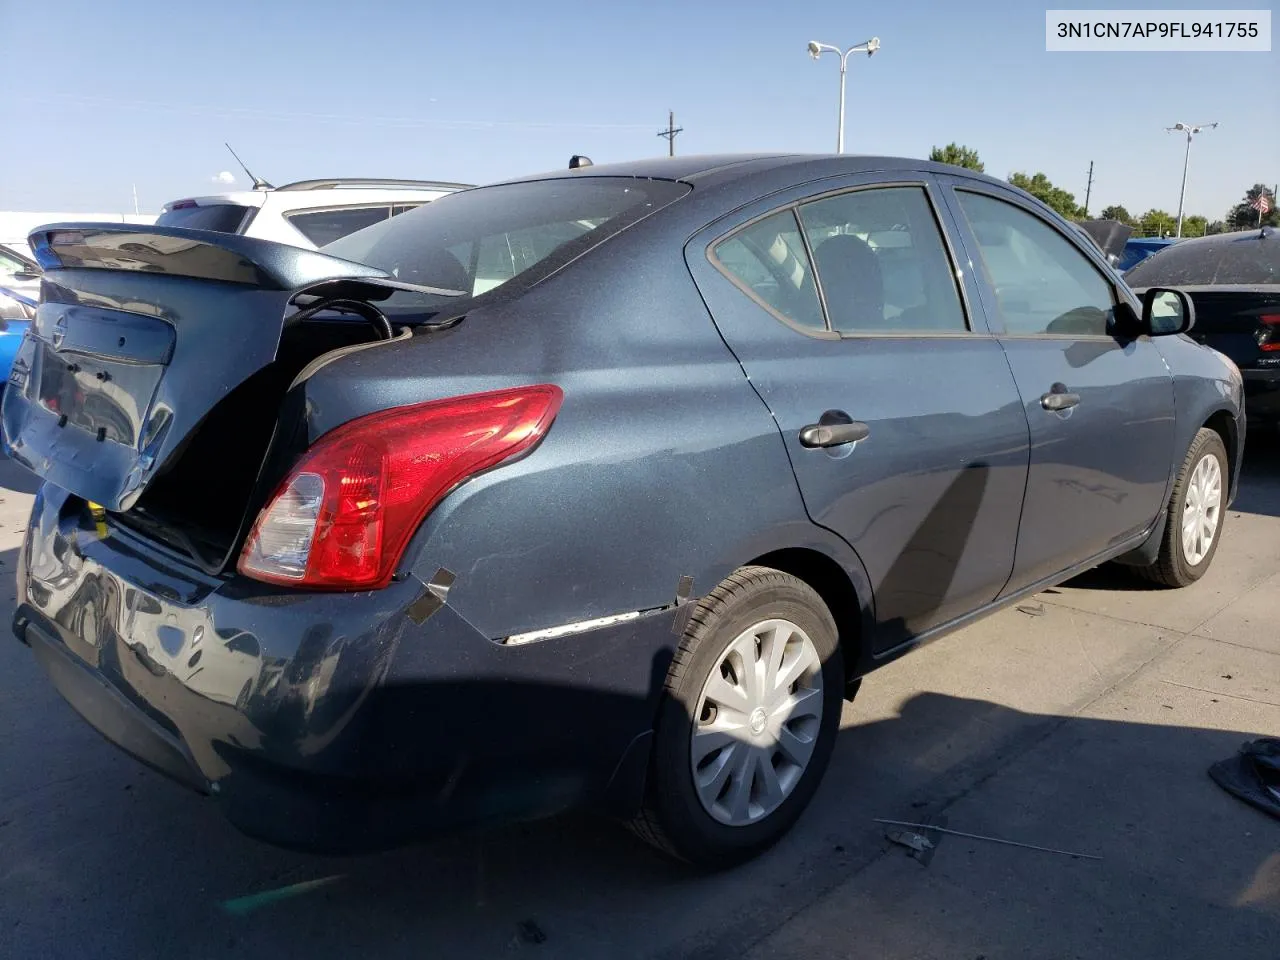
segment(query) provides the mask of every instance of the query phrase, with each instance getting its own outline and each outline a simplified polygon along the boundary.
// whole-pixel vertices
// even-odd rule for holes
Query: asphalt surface
[[[21,644],[0,640],[0,958],[301,957],[313,958],[487,957],[908,958],[1230,957],[1234,960],[1273,960],[1280,955],[1280,824],[1222,792],[1204,772],[1253,736],[1280,731],[1280,446],[1264,437],[1249,442],[1245,482],[1211,572],[1182,592],[1148,589],[1121,573],[1096,571],[927,647],[873,675],[844,715],[842,735],[824,785],[793,835],[756,863],[720,875],[700,876],[667,862],[607,823],[572,817],[367,858],[329,859],[278,851],[243,838],[222,821],[213,805],[158,777],[107,745],[58,698]],[[0,461],[0,620],[8,624],[13,602],[12,570],[34,486],[15,466]],[[1088,859],[945,835],[926,866],[889,841],[876,817],[913,821],[941,815],[951,829],[1099,857]]]

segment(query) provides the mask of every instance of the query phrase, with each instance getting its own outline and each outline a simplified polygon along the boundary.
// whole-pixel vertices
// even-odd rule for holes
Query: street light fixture
[[[1176,238],[1181,238],[1186,187],[1189,162],[1189,155],[1193,136],[1200,133],[1204,130],[1216,128],[1219,124],[1217,122],[1198,124],[1194,125],[1178,122],[1174,126],[1166,128],[1166,132],[1186,132],[1186,148],[1177,222],[1176,233]]]
[[[847,62],[850,55],[856,52],[864,52],[870,57],[880,49],[880,41],[877,36],[872,39],[843,51],[835,46],[814,41],[810,41],[807,47],[809,55],[816,61],[825,53],[834,53],[840,57],[840,91],[837,153],[844,153],[845,95],[845,83]]]

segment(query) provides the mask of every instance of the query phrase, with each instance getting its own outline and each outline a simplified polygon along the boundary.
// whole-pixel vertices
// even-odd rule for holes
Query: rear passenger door
[[[1031,442],[1029,471],[1014,573],[1006,592],[1012,593],[1129,542],[1149,528],[1162,508],[1171,472],[1175,431],[1173,379],[1152,339],[1120,334],[1115,309],[1120,297],[1131,298],[1102,265],[1101,257],[1073,232],[1062,228],[1012,191],[964,178],[946,178],[947,198],[980,282],[988,316],[1008,357],[1025,407]]]
[[[985,326],[970,280],[958,272],[939,224],[936,186],[923,177],[887,185],[864,177],[827,180],[762,200],[700,232],[686,248],[686,259],[721,333],[776,420],[811,520],[841,535],[857,551],[873,586],[881,650],[995,599],[1011,572],[1026,471],[1028,425],[1004,354]]]

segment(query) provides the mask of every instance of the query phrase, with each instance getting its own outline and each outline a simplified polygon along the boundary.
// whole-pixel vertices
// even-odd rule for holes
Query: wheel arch
[[[1240,451],[1239,447],[1240,429],[1235,417],[1228,409],[1218,409],[1205,420],[1201,427],[1213,430],[1219,435],[1225,448],[1228,462],[1228,504],[1236,496],[1239,479],[1239,463]]]
[[[845,699],[852,699],[864,669],[864,658],[869,658],[874,621],[868,585],[861,594],[846,568],[826,553],[811,547],[785,547],[768,552],[751,560],[748,565],[768,567],[796,577],[815,590],[826,605],[836,623],[840,648],[843,656],[846,685]]]

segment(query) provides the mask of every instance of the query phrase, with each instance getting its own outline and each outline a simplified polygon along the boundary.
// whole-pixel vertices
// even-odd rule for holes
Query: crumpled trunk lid
[[[292,298],[317,284],[337,278],[387,278],[387,274],[372,267],[273,242],[200,230],[113,224],[68,224],[39,228],[30,241],[45,271],[38,313],[15,359],[0,415],[8,455],[45,480],[113,511],[127,511],[215,405],[275,358]]]

